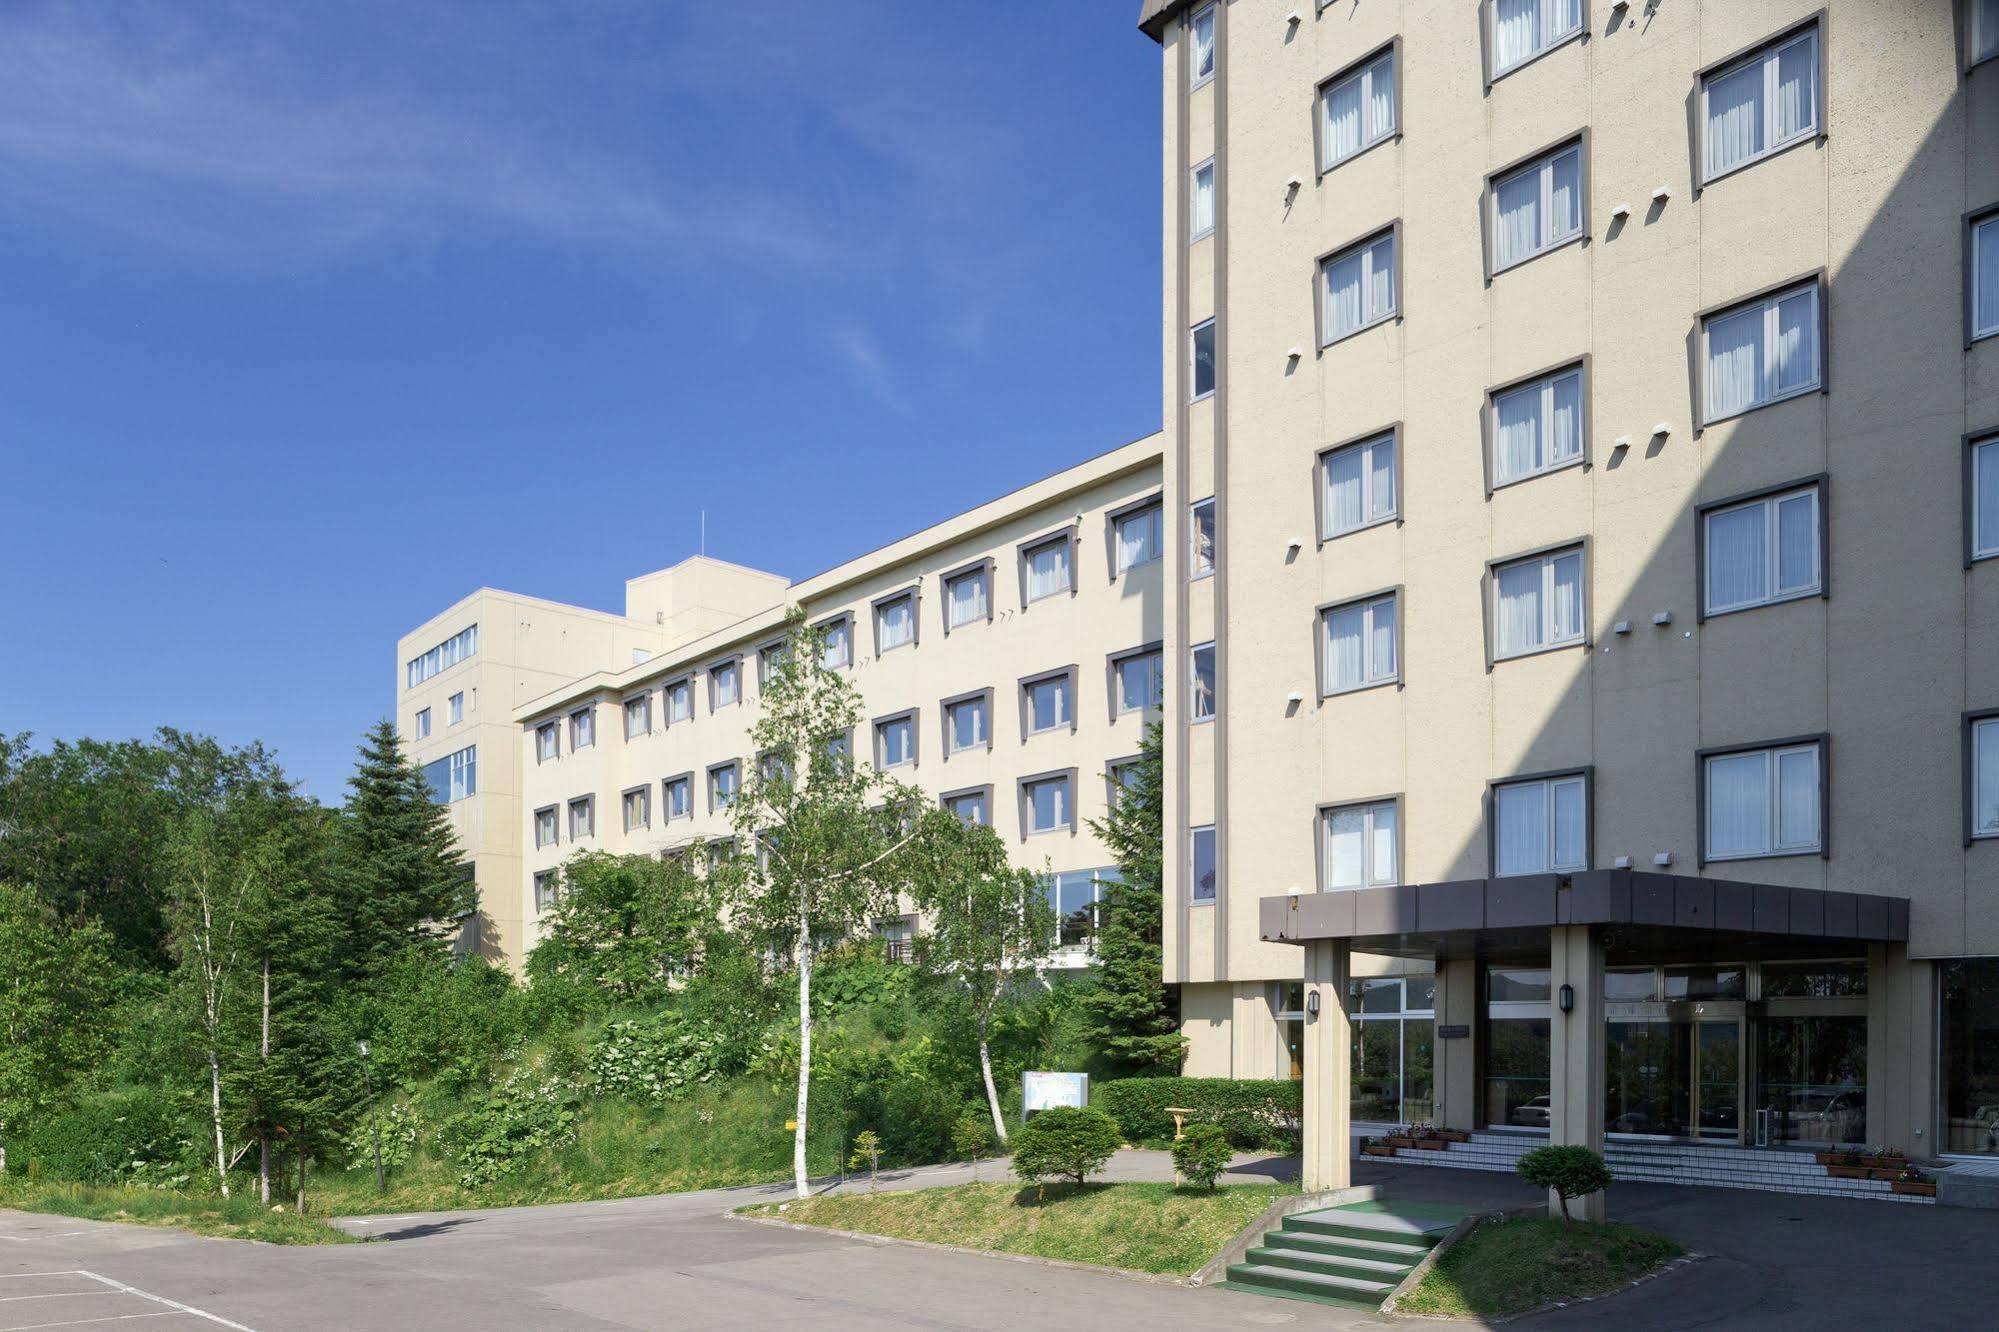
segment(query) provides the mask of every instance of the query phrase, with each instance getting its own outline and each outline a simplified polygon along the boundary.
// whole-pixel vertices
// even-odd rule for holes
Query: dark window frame
[[[1831,857],[1831,792],[1832,788],[1831,735],[1828,731],[1781,738],[1698,748],[1695,753],[1696,835],[1697,866],[1771,860],[1813,858],[1829,861]],[[1811,850],[1779,850],[1768,853],[1714,858],[1709,855],[1707,814],[1708,808],[1707,763],[1714,758],[1808,746],[1818,746],[1819,806],[1819,847]],[[1773,766],[1772,781],[1778,780]]]
[[[1831,600],[1831,558],[1829,501],[1830,473],[1822,472],[1805,478],[1744,492],[1721,499],[1698,503],[1694,509],[1695,534],[1696,623],[1704,623],[1709,620],[1811,599]],[[1815,592],[1794,593],[1770,600],[1714,611],[1708,609],[1706,524],[1709,517],[1716,512],[1805,490],[1815,490],[1817,494],[1819,589]]]

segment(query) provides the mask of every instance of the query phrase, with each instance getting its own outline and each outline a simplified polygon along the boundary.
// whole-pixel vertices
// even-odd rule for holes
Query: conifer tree
[[[361,745],[339,831],[337,856],[348,920],[342,970],[351,978],[371,982],[396,958],[412,950],[443,958],[453,921],[476,905],[471,882],[443,808],[436,800],[421,770],[404,755],[392,724],[385,720],[370,728]]]
[[[1096,987],[1082,996],[1109,1058],[1126,1072],[1140,1075],[1177,1073],[1184,1041],[1180,1034],[1177,994],[1163,982],[1163,741],[1159,725],[1148,728],[1139,759],[1123,772],[1124,784],[1107,817],[1090,823],[1118,861],[1120,880],[1105,883],[1098,945],[1099,967]]]

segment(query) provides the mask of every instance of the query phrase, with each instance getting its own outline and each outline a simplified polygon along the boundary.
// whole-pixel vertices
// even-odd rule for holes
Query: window
[[[1495,79],[1581,32],[1583,28],[1582,0],[1490,0],[1492,11],[1491,43],[1493,74]]]
[[[1492,474],[1495,487],[1511,483],[1583,461],[1585,453],[1583,373],[1579,366],[1494,392],[1491,401],[1493,451]]]
[[[412,688],[476,654],[478,626],[474,624],[423,654],[408,661],[406,669],[406,687]]]
[[[1524,780],[1495,786],[1492,799],[1494,875],[1502,876],[1586,869],[1587,865],[1587,825],[1586,776],[1579,774],[1540,779]]]
[[[1216,900],[1217,878],[1217,853],[1216,830],[1213,825],[1192,828],[1190,839],[1191,860],[1190,889],[1190,901],[1195,904],[1211,904]]]
[[[1024,780],[1021,785],[1023,810],[1023,829],[1026,834],[1038,834],[1073,829],[1074,819],[1071,776],[1063,774]]]
[[[730,660],[711,667],[709,673],[712,712],[738,704],[741,700],[740,661]]]
[[[1073,590],[1071,537],[1065,534],[1026,549],[1023,553],[1024,604]]]
[[[1970,494],[1967,501],[1970,507],[1970,556],[1974,560],[1999,556],[1999,438],[1977,441],[1970,446],[1968,461]]]
[[[851,771],[851,759],[852,741],[850,732],[833,735],[825,741],[825,751],[834,770],[841,772]]]
[[[1162,708],[1163,704],[1163,654],[1156,649],[1136,652],[1112,659],[1115,709],[1116,715]]]
[[[1817,485],[1705,510],[1702,515],[1702,557],[1704,569],[1704,615],[1714,615],[1817,594],[1822,589],[1821,493]]]
[[[757,657],[758,673],[758,681],[760,689],[767,687],[781,665],[787,648],[783,642],[764,645],[758,651]]]
[[[651,732],[651,696],[649,692],[643,695],[625,700],[623,705],[625,735],[628,741]]]
[[[536,911],[541,914],[550,911],[557,905],[559,875],[554,871],[544,871],[535,873],[533,881]]]
[[[691,680],[684,678],[665,685],[663,693],[666,723],[670,725],[690,721],[693,715]]]
[[[1969,42],[1972,64],[1999,55],[1999,0],[1972,0],[1968,7]]]
[[[1324,630],[1324,670],[1321,688],[1322,696],[1393,682],[1399,678],[1397,621],[1398,615],[1397,595],[1389,595],[1325,609],[1321,613]]]
[[[1392,230],[1330,256],[1321,262],[1323,294],[1321,343],[1326,346],[1397,315],[1396,233]]]
[[[1349,890],[1398,883],[1398,810],[1393,801],[1323,810],[1323,890]]]
[[[628,833],[650,827],[650,787],[641,787],[623,793],[622,802],[623,828]]]
[[[1703,322],[1705,422],[1710,423],[1821,387],[1821,314],[1818,284],[1815,280],[1706,318]]]
[[[1395,435],[1391,432],[1366,440],[1337,447],[1322,456],[1322,537],[1327,540],[1391,519],[1398,513]]]
[[[1492,269],[1496,273],[1582,236],[1584,229],[1584,201],[1583,146],[1575,142],[1496,180],[1492,187]]]
[[[1813,137],[1818,129],[1818,37],[1815,25],[1705,77],[1702,82],[1703,179],[1709,181],[1788,146]]]
[[[1999,837],[1999,714],[1972,717],[1967,724],[1969,797],[1971,802],[1969,836],[1973,838]]]
[[[594,836],[594,797],[586,796],[573,799],[568,803],[569,838],[573,842],[584,837]]]
[[[913,764],[916,760],[916,727],[913,713],[877,722],[875,728],[877,769],[886,769]]]
[[[1199,579],[1214,574],[1217,565],[1216,518],[1215,500],[1211,498],[1192,504],[1190,511],[1189,538],[1190,542],[1189,559],[1191,579]]]
[[[1191,175],[1190,206],[1190,242],[1200,239],[1212,233],[1215,225],[1215,199],[1216,165],[1212,157],[1193,168]]]
[[[1073,725],[1072,677],[1067,671],[1023,683],[1025,731],[1031,735]]]
[[[991,619],[990,565],[983,565],[947,577],[944,583],[945,617],[947,631]]]
[[[1975,340],[1999,333],[1999,214],[1973,220],[1970,227],[1970,339]]]
[[[1212,641],[1193,646],[1190,653],[1190,716],[1193,721],[1210,720],[1215,716],[1217,701],[1216,644]]]
[[[1190,57],[1190,91],[1206,83],[1214,77],[1216,66],[1216,6],[1211,4],[1197,12],[1189,19]]]
[[[1137,790],[1144,774],[1143,760],[1140,756],[1109,761],[1107,765],[1108,791],[1109,803],[1114,809],[1126,795]]]
[[[1115,516],[1112,521],[1115,569],[1119,575],[1135,568],[1161,559],[1163,542],[1163,510],[1156,501],[1133,511]]]
[[[454,725],[462,723],[464,719],[465,709],[465,694],[461,691],[449,696],[447,702],[447,725]]]
[[[912,645],[916,640],[916,625],[915,598],[913,593],[904,593],[877,603],[875,607],[876,650],[879,655],[903,646]]]
[[[1197,401],[1212,395],[1216,388],[1216,324],[1212,318],[1193,326],[1190,339],[1191,383],[1191,399]]]
[[[1367,148],[1390,137],[1397,131],[1397,102],[1393,50],[1375,56],[1353,72],[1332,79],[1321,89],[1321,172],[1329,170]]]
[[[683,775],[663,781],[663,813],[667,821],[691,816],[691,775]]]
[[[968,825],[983,826],[989,825],[987,789],[981,789],[947,794],[941,798],[942,807]]]
[[[991,746],[990,711],[990,693],[979,694],[949,701],[944,704],[944,712],[947,754]]]
[[[535,729],[537,763],[552,761],[557,758],[559,753],[559,734],[557,724],[553,722],[541,724]]]
[[[1584,642],[1585,638],[1584,555],[1580,548],[1521,560],[1497,567],[1494,572],[1495,659],[1501,659]]]
[[[1102,899],[1102,886],[1105,880],[1116,881],[1119,873],[1114,869],[1066,871],[1046,876],[1048,900],[1056,922],[1054,947],[1094,949],[1097,937],[1099,907]]]
[[[430,708],[425,708],[417,711],[414,720],[414,738],[418,740],[428,738],[432,729]]]
[[[431,788],[433,802],[451,803],[477,794],[476,773],[476,746],[469,746],[424,766],[421,772]]]
[[[1703,759],[1705,803],[1705,859],[1709,861],[1819,852],[1822,844],[1822,743],[1817,740],[1763,749],[1706,755]]]
[[[570,740],[571,751],[594,746],[594,709],[584,709],[572,713],[569,718]]]
[[[793,776],[791,765],[779,751],[767,750],[758,755],[756,765],[758,774],[762,782],[769,786],[790,782]]]
[[[1429,1121],[1435,1110],[1434,977],[1352,979],[1348,984],[1349,1009],[1353,1016],[1350,1038],[1350,1116],[1355,1123],[1398,1124]],[[1296,1023],[1294,1039],[1302,1040],[1303,1024],[1301,1015],[1288,1021]],[[1503,1057],[1495,1052],[1493,1063],[1500,1063]],[[1296,1057],[1286,1051],[1287,1062]]]
[[[709,768],[709,805],[711,813],[728,807],[733,804],[739,789],[740,780],[738,764],[732,762]]]
[[[847,668],[851,664],[851,619],[842,617],[825,623],[821,626],[822,640],[822,664],[827,670]]]
[[[551,806],[536,810],[534,817],[534,839],[536,848],[557,844],[559,838],[558,814],[556,807]]]

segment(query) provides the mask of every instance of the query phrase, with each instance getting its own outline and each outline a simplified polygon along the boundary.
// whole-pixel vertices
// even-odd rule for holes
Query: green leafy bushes
[[[129,1183],[183,1184],[199,1166],[201,1149],[196,1134],[195,1106],[185,1098],[153,1088],[101,1094],[30,1126],[21,1136],[17,1157],[32,1176],[97,1185]]]
[[[1014,1137],[1013,1170],[1018,1177],[1031,1183],[1052,1178],[1066,1178],[1081,1187],[1088,1175],[1101,1169],[1124,1142],[1116,1122],[1102,1111],[1086,1107],[1056,1107],[1038,1112]]]
[[[587,1068],[591,1086],[597,1090],[657,1105],[680,1097],[694,1086],[712,1079],[718,1071],[717,1051],[722,1038],[670,1010],[647,1018],[611,1022],[590,1049]]]
[[[1127,1079],[1105,1082],[1092,1089],[1092,1102],[1116,1120],[1128,1141],[1165,1141],[1174,1135],[1174,1122],[1167,1106],[1196,1110],[1188,1123],[1217,1125],[1238,1150],[1292,1151],[1298,1149],[1303,1084],[1297,1081],[1172,1078]]]
[[[458,1168],[459,1186],[472,1190],[489,1185],[526,1162],[569,1145],[577,1137],[579,1106],[575,1092],[557,1079],[538,1080],[530,1073],[520,1072],[510,1076],[491,1091],[474,1099],[468,1109],[448,1121],[443,1134]]]
[[[1234,1151],[1223,1130],[1215,1124],[1197,1123],[1186,1128],[1184,1137],[1174,1143],[1171,1152],[1177,1170],[1188,1183],[1213,1190],[1219,1176],[1228,1168]]]

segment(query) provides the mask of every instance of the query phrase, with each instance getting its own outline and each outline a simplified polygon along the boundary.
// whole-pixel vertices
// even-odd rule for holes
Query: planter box
[[[1392,1148],[1414,1148],[1417,1144],[1415,1139],[1397,1136],[1387,1136],[1384,1140],[1386,1144]]]
[[[1851,1154],[1843,1152],[1829,1151],[1816,1152],[1814,1158],[1816,1163],[1822,1166],[1837,1166],[1850,1164],[1852,1160]]]
[[[1469,1143],[1471,1139],[1471,1133],[1465,1131],[1451,1130],[1438,1130],[1439,1139],[1448,1143]]]
[[[1450,1143],[1441,1138],[1426,1138],[1414,1140],[1413,1146],[1418,1150],[1437,1151],[1445,1151]]]
[[[1903,1170],[1903,1167],[1870,1167],[1866,1173],[1868,1178],[1878,1181],[1897,1181]]]
[[[1830,1165],[1825,1167],[1828,1177],[1842,1179],[1870,1179],[1870,1171],[1867,1167],[1857,1166]]]
[[[1364,1155],[1376,1157],[1386,1157],[1393,1158],[1396,1154],[1396,1149],[1393,1145],[1372,1143],[1363,1146],[1362,1151]]]
[[[1898,1180],[1891,1182],[1892,1193],[1913,1196],[1936,1197],[1936,1184],[1932,1181],[1917,1182]]]

